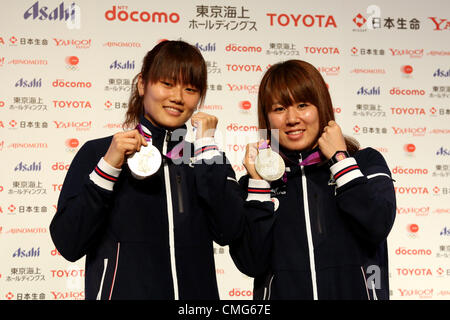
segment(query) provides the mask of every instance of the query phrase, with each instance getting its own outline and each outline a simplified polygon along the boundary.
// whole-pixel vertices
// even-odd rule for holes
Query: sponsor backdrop
[[[450,2],[445,0],[417,1],[287,1],[169,1],[161,2],[132,0],[116,1],[96,1],[25,0],[4,3],[0,16],[0,300],[52,300],[84,298],[84,258],[72,264],[60,256],[50,239],[49,224],[55,212],[63,180],[74,155],[87,140],[113,134],[121,130],[133,76],[140,70],[142,59],[146,52],[163,39],[182,39],[198,47],[208,64],[208,95],[202,111],[216,115],[219,119],[216,141],[231,161],[238,177],[246,173],[242,163],[245,145],[257,139],[256,111],[258,83],[269,65],[285,59],[303,59],[316,66],[327,82],[334,104],[337,120],[345,133],[358,139],[362,146],[371,146],[380,151],[387,160],[394,176],[398,204],[396,221],[389,238],[391,299],[448,299],[450,295],[450,146],[449,142],[450,98]],[[215,246],[216,269],[221,299],[252,299],[252,280],[238,271],[229,256],[228,247]]]

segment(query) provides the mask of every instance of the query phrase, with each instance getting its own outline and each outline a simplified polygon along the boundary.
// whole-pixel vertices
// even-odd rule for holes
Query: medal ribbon
[[[183,152],[184,141],[181,141],[165,155],[167,157],[171,159],[179,159],[183,156]],[[147,133],[143,131],[141,124],[138,124],[137,127],[138,132],[143,136],[145,140],[151,143],[152,137],[152,135]]]

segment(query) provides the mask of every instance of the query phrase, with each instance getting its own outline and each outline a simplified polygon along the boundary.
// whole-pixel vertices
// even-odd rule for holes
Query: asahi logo
[[[34,248],[28,249],[23,249],[19,247],[13,254],[12,257],[24,258],[33,257],[39,257],[40,253],[40,247],[37,248],[37,249],[33,247]]]
[[[51,9],[44,5],[40,5],[38,0],[33,5],[29,8],[25,12],[23,16],[25,20],[29,19],[43,21],[45,20],[50,21],[62,21],[75,20],[76,16],[76,6],[74,2],[69,6],[65,5],[62,1],[57,8]]]

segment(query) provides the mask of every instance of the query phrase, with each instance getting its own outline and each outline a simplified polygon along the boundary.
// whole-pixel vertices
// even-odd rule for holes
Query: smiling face
[[[153,124],[159,127],[164,127],[170,129],[174,129],[181,126],[191,117],[199,102],[200,98],[199,90],[192,86],[178,83],[172,80],[160,80],[155,83],[148,82],[145,86],[141,77],[138,81],[139,96],[143,96],[144,116]]]
[[[258,95],[258,121],[260,129],[279,129],[279,144],[287,149],[301,151],[310,149],[316,146],[319,135],[330,120],[335,120],[330,96],[325,82],[317,69],[309,63],[299,60],[288,60],[271,66],[261,80]]]
[[[279,129],[279,141],[280,145],[289,150],[307,150],[313,148],[317,143],[319,132],[319,115],[317,107],[310,103],[303,103],[299,102],[289,106],[284,106],[278,103],[273,105],[267,116],[271,129]]]

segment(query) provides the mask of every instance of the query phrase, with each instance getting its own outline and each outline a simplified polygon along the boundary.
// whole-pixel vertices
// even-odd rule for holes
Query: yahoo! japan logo
[[[73,2],[70,6],[65,5],[63,1],[56,7],[52,9],[36,0],[36,2],[32,6],[27,9],[23,15],[25,20],[32,19],[30,20],[49,21],[64,21],[69,29],[80,29],[81,25],[81,11],[80,7]]]

